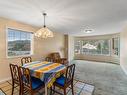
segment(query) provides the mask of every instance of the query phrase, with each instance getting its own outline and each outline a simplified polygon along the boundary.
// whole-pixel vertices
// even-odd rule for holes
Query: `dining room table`
[[[59,63],[50,62],[46,61],[34,61],[23,65],[24,68],[28,68],[30,71],[31,76],[35,77],[39,79],[44,82],[45,86],[45,95],[48,95],[48,88],[52,87],[53,84],[57,78],[61,76],[61,75],[65,73],[66,69],[66,66]]]

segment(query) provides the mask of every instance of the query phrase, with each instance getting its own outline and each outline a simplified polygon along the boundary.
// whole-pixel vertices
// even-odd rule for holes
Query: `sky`
[[[21,40],[30,40],[31,38],[32,33],[30,32],[25,32],[20,30],[8,29],[8,41]]]

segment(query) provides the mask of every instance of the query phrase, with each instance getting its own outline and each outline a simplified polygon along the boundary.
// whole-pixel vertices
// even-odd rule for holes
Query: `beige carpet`
[[[111,64],[111,63],[94,62],[89,61],[75,60],[76,61],[71,62],[76,64],[76,77],[77,79],[85,81],[85,83],[87,83],[91,84],[95,86],[94,94],[92,95],[127,95],[127,75],[125,75],[125,74],[121,68],[120,65]]]

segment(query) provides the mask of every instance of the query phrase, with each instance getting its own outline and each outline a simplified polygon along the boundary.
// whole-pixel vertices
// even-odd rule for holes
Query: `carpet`
[[[97,62],[87,61],[79,60],[75,60],[70,63],[72,63],[76,64],[76,73],[75,75],[76,79],[84,81],[86,83],[91,84],[95,86],[95,89],[93,95],[127,95],[127,75],[125,75],[125,74],[120,66],[120,65],[113,64],[109,63]]]

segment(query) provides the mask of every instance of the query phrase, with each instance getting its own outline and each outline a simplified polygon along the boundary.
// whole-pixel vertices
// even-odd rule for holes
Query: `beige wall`
[[[109,62],[115,63],[119,64],[119,60],[120,61],[118,56],[116,56],[112,55],[112,54],[108,56],[100,55],[89,55],[79,54],[75,54],[74,57],[74,59],[80,59],[87,60],[96,61]],[[75,37],[74,40],[80,40],[78,39],[88,40],[95,39],[93,40],[98,39],[110,39],[110,40],[114,37],[119,36],[119,34],[114,34],[110,35],[105,35],[95,36],[91,36],[85,37],[87,36],[83,37]],[[112,52],[111,48],[110,51]]]
[[[120,34],[120,64],[121,66],[127,75],[127,26]]]
[[[65,47],[65,51],[64,55],[66,55],[64,57],[68,59],[68,45],[69,47],[68,42],[68,35],[65,35],[65,43],[64,41]]]
[[[74,37],[72,36],[68,36],[68,58],[69,62],[73,61],[74,59]]]
[[[21,23],[15,21],[2,18],[0,18],[0,81],[6,80],[6,79],[10,77],[9,64],[10,63],[20,64],[20,61],[21,57],[13,58],[7,58],[6,55],[6,28],[8,27],[16,29],[21,29],[21,30],[33,32],[37,30],[38,28],[25,24]],[[52,38],[43,39],[39,38],[34,38],[34,54],[32,56],[33,60],[40,60],[44,58],[46,56],[51,52],[60,52],[61,56],[64,56],[64,35],[56,32],[54,32],[54,37]]]

